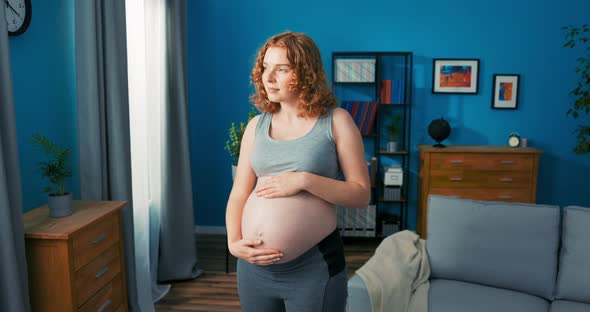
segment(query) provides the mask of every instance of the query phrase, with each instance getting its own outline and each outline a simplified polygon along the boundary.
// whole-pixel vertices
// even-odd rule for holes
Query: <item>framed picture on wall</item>
[[[493,79],[493,83],[492,106],[493,109],[517,109],[518,105],[519,81],[520,75],[516,74],[494,74]]]
[[[433,86],[432,93],[455,94],[477,94],[478,90],[479,59],[433,59]]]

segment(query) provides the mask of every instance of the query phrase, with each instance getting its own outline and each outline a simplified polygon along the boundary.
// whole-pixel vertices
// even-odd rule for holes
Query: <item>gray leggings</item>
[[[347,280],[346,269],[341,270],[331,276],[328,262],[319,248],[315,246],[297,258],[285,263],[266,266],[256,266],[239,258],[237,267],[238,287],[241,306],[243,312],[279,312],[283,311],[292,312],[344,312],[347,298]]]

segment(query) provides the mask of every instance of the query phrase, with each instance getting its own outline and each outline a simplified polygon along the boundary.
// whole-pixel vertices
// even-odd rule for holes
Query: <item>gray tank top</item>
[[[331,127],[333,110],[329,110],[325,116],[321,116],[311,130],[303,136],[292,140],[275,140],[270,137],[270,130],[272,114],[266,113],[261,114],[255,130],[255,140],[251,158],[251,165],[257,177],[269,176],[284,172],[308,172],[322,176],[335,179],[339,177],[339,166],[337,157],[336,146],[333,139]]]

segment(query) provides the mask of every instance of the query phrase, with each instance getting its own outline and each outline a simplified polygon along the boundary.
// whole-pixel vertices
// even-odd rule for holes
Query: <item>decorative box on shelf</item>
[[[336,71],[335,82],[367,82],[371,83],[375,82],[375,69],[376,59],[335,59]]]
[[[384,170],[384,185],[389,186],[401,186],[403,183],[403,172],[400,166],[391,166],[389,167],[385,167]]]

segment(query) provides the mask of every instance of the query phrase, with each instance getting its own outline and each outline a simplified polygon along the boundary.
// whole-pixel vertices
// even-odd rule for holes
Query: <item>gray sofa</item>
[[[485,312],[500,311],[537,312],[541,311],[558,312],[590,312],[590,208],[570,206],[562,209],[556,206],[476,201],[442,196],[430,196],[428,204],[426,248],[431,268],[428,312]],[[347,310],[351,312],[371,312],[369,296],[362,280],[355,274],[348,282],[349,297]]]

